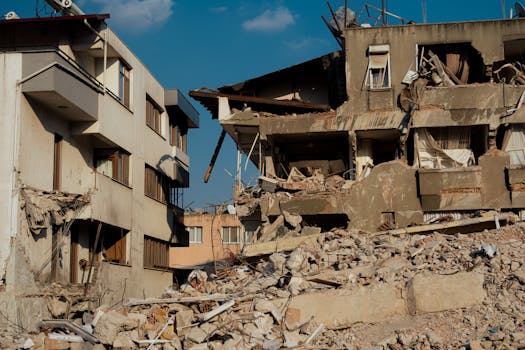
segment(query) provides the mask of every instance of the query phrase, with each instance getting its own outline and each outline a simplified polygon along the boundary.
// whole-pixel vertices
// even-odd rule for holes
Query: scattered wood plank
[[[220,306],[206,313],[200,317],[201,322],[205,322],[220,314],[230,308],[236,303],[233,299],[227,302],[226,302]]]
[[[99,340],[94,336],[87,332],[83,329],[74,323],[70,320],[66,319],[55,319],[51,320],[45,320],[41,321],[41,326],[43,327],[60,328],[64,328],[76,334],[85,340],[93,344],[99,343]]]
[[[289,238],[278,239],[270,242],[258,243],[247,245],[243,248],[242,254],[246,257],[252,257],[271,254],[275,252],[288,251],[293,250],[303,244],[308,244],[315,243],[319,237],[321,237],[325,234],[321,233],[322,234],[315,234],[306,236],[302,236]]]
[[[159,304],[182,303],[197,303],[205,301],[221,301],[228,300],[232,299],[232,295],[226,294],[221,294],[218,293],[214,294],[199,296],[191,297],[169,298],[158,298],[136,299],[131,298],[123,305],[128,306],[133,306],[155,304]]]

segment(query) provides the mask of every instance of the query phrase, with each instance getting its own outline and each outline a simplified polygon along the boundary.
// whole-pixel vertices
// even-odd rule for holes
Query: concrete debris
[[[208,277],[206,272],[202,270],[193,270],[190,274],[188,278],[190,282],[190,284],[193,288],[198,289],[203,288],[206,283]]]
[[[36,190],[27,187],[20,190],[22,201],[21,205],[25,212],[29,228],[33,235],[38,236],[47,232],[52,232],[53,226],[61,226],[74,220],[90,201],[90,195],[71,194],[59,192],[48,192]]]
[[[87,342],[87,332],[81,333],[88,323],[94,330],[92,337],[107,348],[124,349],[144,348],[159,349],[276,349],[290,347],[325,349],[495,349],[522,349],[525,341],[525,223],[519,223],[497,229],[465,234],[429,233],[422,235],[408,233],[372,235],[357,230],[335,229],[315,236],[313,240],[303,240],[272,253],[267,251],[251,257],[239,256],[236,264],[215,275],[209,275],[205,284],[198,289],[192,287],[192,278],[175,290],[156,299],[132,300],[110,308],[103,306],[81,315],[76,320],[48,320],[46,333],[8,337],[2,340],[1,347],[8,347],[7,339],[20,346],[30,339],[37,348],[44,343],[48,349],[91,349],[98,345]],[[484,254],[472,254],[480,250],[480,240]]]

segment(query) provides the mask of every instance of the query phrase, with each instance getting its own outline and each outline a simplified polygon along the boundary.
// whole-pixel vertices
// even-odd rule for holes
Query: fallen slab
[[[252,257],[271,254],[275,252],[286,251],[290,251],[304,244],[313,244],[317,242],[318,238],[325,234],[315,234],[313,235],[301,236],[297,237],[278,239],[277,240],[268,242],[251,244],[244,247],[242,254],[246,257]]]
[[[483,287],[484,275],[474,272],[462,272],[452,275],[421,274],[415,276],[409,284],[408,289],[408,303],[410,314],[416,314],[443,311],[471,307],[480,304],[486,296],[486,292]]]
[[[401,291],[393,286],[385,285],[380,286],[368,287],[361,287],[354,290],[332,290],[300,295],[291,298],[286,314],[285,319],[288,324],[303,323],[313,319],[319,324],[323,323],[328,329],[337,329],[346,328],[358,322],[378,322],[395,315],[402,315],[407,313],[406,301],[402,298]]]

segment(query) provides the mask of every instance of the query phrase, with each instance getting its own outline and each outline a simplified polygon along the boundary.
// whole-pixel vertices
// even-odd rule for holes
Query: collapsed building
[[[165,89],[105,22],[109,15],[72,15],[58,17],[0,20],[0,127],[1,137],[0,157],[4,165],[0,173],[0,240],[0,299],[1,325],[15,325],[24,329],[34,329],[36,322],[50,316],[61,317],[53,305],[68,305],[70,309],[86,307],[82,302],[94,300],[111,304],[125,296],[156,296],[173,283],[169,265],[169,248],[174,245],[187,245],[188,235],[182,224],[182,190],[189,185],[189,159],[186,148],[186,136],[189,128],[198,128],[198,113],[178,89]]]
[[[461,219],[476,215],[481,210],[511,211],[522,216],[525,208],[524,175],[525,128],[524,93],[525,23],[523,19],[468,22],[367,27],[353,25],[344,29],[344,49],[285,69],[216,90],[202,89],[191,91],[189,95],[206,107],[260,171],[259,188],[245,190],[236,197],[237,211],[243,221],[252,222],[259,220],[265,223],[258,237],[267,241],[289,230],[296,233],[311,225],[326,229],[348,226],[368,231],[399,228],[450,219]]]

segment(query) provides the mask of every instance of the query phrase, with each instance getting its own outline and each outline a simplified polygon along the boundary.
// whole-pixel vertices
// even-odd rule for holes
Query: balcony
[[[87,73],[71,59],[57,51],[46,51],[23,54],[23,71],[25,76],[21,81],[21,88],[24,95],[49,109],[55,114],[69,121],[88,122],[98,121],[98,96],[102,89],[100,83]]]
[[[169,115],[174,117],[178,119],[183,119],[184,123],[187,123],[188,128],[199,128],[199,114],[193,106],[184,96],[179,90],[175,89],[166,89],[165,92],[165,103],[166,109]]]
[[[419,192],[421,197],[422,207],[424,211],[448,210],[473,210],[482,208],[482,195],[481,191],[482,183],[482,175],[481,168],[477,166],[476,167],[460,168],[434,169],[422,169],[418,170],[419,182]]]
[[[131,229],[132,207],[133,200],[132,193],[132,189],[118,182],[107,176],[95,172],[96,180],[96,184],[90,207],[91,211],[91,218],[115,226],[129,230]]]

